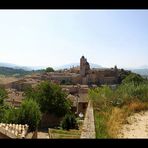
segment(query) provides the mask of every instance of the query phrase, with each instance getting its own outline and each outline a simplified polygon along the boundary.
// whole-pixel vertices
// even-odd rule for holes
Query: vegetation
[[[59,83],[62,85],[72,85],[73,84],[71,80],[63,80]]]
[[[126,122],[126,118],[130,115],[135,112],[138,112],[142,110],[147,110],[148,108],[148,84],[147,80],[143,78],[139,75],[132,73],[128,75],[122,81],[121,85],[120,85],[114,90],[112,89],[108,86],[104,86],[89,90],[89,95],[93,102],[94,106],[95,121],[96,127],[96,132],[97,138],[117,138],[118,133],[120,128],[122,124]]]
[[[0,117],[1,115],[1,122],[7,123],[22,124],[28,124],[29,126],[29,130],[32,131],[33,131],[38,128],[39,123],[41,119],[41,114],[40,109],[37,103],[34,101],[30,99],[23,101],[20,108],[18,109],[15,108],[10,106],[3,106],[3,108],[1,108]]]
[[[78,129],[78,125],[75,115],[71,113],[67,113],[69,114],[66,114],[61,123],[61,126],[62,128],[67,130],[72,129]]]
[[[19,123],[23,124],[27,124],[29,125],[29,129],[32,131],[33,131],[38,128],[39,123],[41,119],[41,114],[40,109],[37,103],[35,103],[37,102],[31,99],[26,100],[24,101],[19,109],[18,122]]]
[[[64,116],[66,113],[70,111],[71,107],[71,106],[70,102],[66,99],[67,95],[66,93],[62,91],[62,88],[58,85],[51,82],[45,81],[46,82],[42,82],[35,87],[36,88],[31,88],[26,92],[26,96],[33,99],[39,104],[40,108],[43,113],[49,113],[56,114],[54,115],[61,117],[59,116]]]
[[[3,109],[4,112],[3,113],[2,122],[7,123],[15,123],[13,124],[17,123],[18,125],[18,122],[19,110],[14,108],[15,107],[11,107],[9,106],[6,110],[6,107],[4,111]]]
[[[8,95],[5,89],[4,88],[0,88],[0,106],[4,105],[4,98],[5,100],[8,96]]]
[[[49,133],[50,138],[63,139],[79,139],[81,135],[81,130],[70,129],[69,131],[60,129],[49,129],[48,133]]]
[[[5,76],[9,77],[7,76],[11,77],[9,76],[17,77],[21,77],[27,75],[29,75],[35,73],[51,72],[55,71],[54,70],[53,68],[49,67],[46,69],[32,70],[28,71],[30,70],[19,69],[15,68],[4,67],[0,67],[0,74],[1,76]]]
[[[0,67],[0,73],[1,75],[10,76],[16,76],[17,77],[26,75],[31,73],[31,71],[27,71],[22,69],[17,69],[5,67]]]
[[[63,92],[60,86],[47,81],[46,81],[39,84],[34,88],[30,87],[27,88],[25,95],[25,99],[22,103],[19,109],[18,107],[17,109],[11,106],[6,104],[4,101],[5,98],[7,98],[7,94],[5,90],[6,89],[0,88],[0,122],[11,123],[24,124],[28,124],[31,131],[32,131],[39,127],[38,126],[41,119],[41,113],[49,113],[54,114],[59,117],[63,117],[65,114],[70,112],[71,107],[71,103],[66,99],[67,95],[65,92]],[[75,124],[75,120],[74,116],[71,116],[70,120],[70,129],[71,127],[73,128],[76,123]]]
[[[45,71],[48,72],[54,72],[54,69],[52,67],[48,67],[48,69],[47,67]]]

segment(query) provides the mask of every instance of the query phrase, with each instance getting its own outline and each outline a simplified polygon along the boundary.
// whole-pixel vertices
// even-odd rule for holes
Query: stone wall
[[[91,102],[89,100],[89,102],[86,112],[83,125],[82,130],[81,137],[79,138],[84,139],[95,139],[96,137],[95,128],[94,119],[93,106]]]

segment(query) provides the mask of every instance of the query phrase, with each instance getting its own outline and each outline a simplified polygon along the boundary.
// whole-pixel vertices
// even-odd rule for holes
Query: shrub
[[[62,128],[67,130],[72,129],[78,129],[78,124],[76,118],[74,114],[69,113],[67,114],[66,114],[61,123],[61,126]]]
[[[25,100],[24,103],[23,101],[21,107],[19,108],[18,123],[23,124],[28,124],[29,126],[30,131],[34,131],[38,126],[41,119],[41,114],[40,109],[37,103],[35,103],[37,102],[31,99],[27,99],[29,100]]]
[[[15,123],[13,124],[18,123],[18,120],[19,110],[12,107],[9,108],[4,110],[2,121],[2,122],[7,123]]]

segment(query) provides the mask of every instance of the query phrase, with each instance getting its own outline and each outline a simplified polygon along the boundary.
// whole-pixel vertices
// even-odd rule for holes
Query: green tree
[[[124,84],[127,83],[125,84],[130,83],[135,83],[133,84],[138,85],[147,81],[143,78],[141,78],[143,77],[138,74],[132,73],[129,75],[124,79],[122,83]]]
[[[48,81],[44,81],[46,82],[42,82],[39,84],[33,89],[29,91],[30,92],[25,95],[30,98],[30,97],[37,101],[40,106],[42,112],[45,113],[49,113],[56,114],[54,115],[61,117],[59,116],[64,116],[66,113],[70,111],[71,107],[70,102],[65,98],[67,98],[67,94],[61,90],[63,89],[58,85]]]
[[[26,99],[28,100],[24,100],[24,102],[22,102],[20,109],[19,107],[18,123],[23,124],[28,124],[29,126],[30,131],[34,131],[38,126],[41,119],[41,114],[39,106],[36,101],[35,101],[31,99]]]
[[[6,91],[4,88],[0,88],[0,106],[3,105],[4,105],[4,98],[5,100],[8,96],[7,92]]]
[[[46,67],[46,72],[54,72],[54,69],[52,67],[48,67],[47,69]]]

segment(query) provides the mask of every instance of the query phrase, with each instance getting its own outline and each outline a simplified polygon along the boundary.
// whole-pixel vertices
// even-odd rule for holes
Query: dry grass
[[[116,138],[118,134],[119,130],[120,129],[122,125],[125,121],[128,115],[128,114],[129,113],[124,110],[116,107],[114,108],[113,108],[106,124],[107,132],[108,130],[108,135],[113,138]]]
[[[128,110],[131,112],[139,112],[143,110],[148,110],[148,103],[144,102],[136,101],[135,102],[131,102],[128,106]]]
[[[127,105],[121,108],[116,107],[112,109],[111,113],[106,124],[107,131],[109,136],[113,138],[117,138],[118,133],[123,123],[125,123],[127,118],[130,114],[135,112],[139,112],[143,110],[148,110],[148,103],[144,102],[136,101],[135,102],[131,102]]]
[[[0,84],[5,84],[19,80],[17,79],[19,78],[11,77],[0,76]]]

